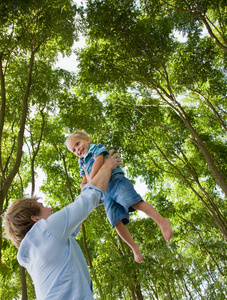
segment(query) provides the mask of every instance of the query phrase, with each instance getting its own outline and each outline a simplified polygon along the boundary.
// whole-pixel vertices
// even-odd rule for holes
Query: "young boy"
[[[118,234],[131,248],[136,262],[141,263],[143,262],[143,258],[140,252],[138,244],[133,239],[128,229],[125,225],[129,222],[129,212],[139,210],[144,212],[158,224],[166,241],[170,240],[173,233],[168,219],[164,218],[148,203],[143,201],[141,197],[134,189],[132,184],[124,175],[124,173],[119,166],[112,171],[112,173],[108,187],[105,193],[105,198],[104,205],[108,219],[112,227],[114,227]],[[80,174],[83,178],[81,185],[82,190],[89,180],[93,178],[103,164],[104,158],[110,154],[102,144],[92,144],[90,138],[84,130],[79,131],[76,131],[67,138],[66,142],[67,148],[77,156],[80,169]]]

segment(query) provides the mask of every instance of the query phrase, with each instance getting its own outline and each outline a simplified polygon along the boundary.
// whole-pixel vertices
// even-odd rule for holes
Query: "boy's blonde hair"
[[[34,197],[28,198],[24,198],[17,200],[10,206],[5,214],[5,227],[6,233],[8,237],[14,244],[18,249],[20,245],[20,244],[22,240],[35,223],[36,222],[32,221],[31,216],[36,216],[40,214],[40,206],[38,202],[37,201],[39,198],[35,196]]]
[[[82,129],[83,130],[78,130],[74,132],[67,138],[66,143],[67,146],[70,151],[71,151],[68,146],[69,146],[71,142],[74,138],[74,137],[78,137],[82,139],[87,139],[85,138],[89,137],[86,131]]]

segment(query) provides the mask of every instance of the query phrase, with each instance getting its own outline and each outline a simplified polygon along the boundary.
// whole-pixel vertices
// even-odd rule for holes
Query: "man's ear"
[[[31,220],[36,223],[37,222],[41,219],[39,216],[31,216]]]

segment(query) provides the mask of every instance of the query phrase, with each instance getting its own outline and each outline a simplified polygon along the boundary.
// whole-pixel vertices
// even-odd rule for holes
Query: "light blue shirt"
[[[19,264],[26,268],[28,272],[31,276],[34,283],[37,300],[93,300],[92,285],[86,261],[80,248],[75,240],[75,234],[78,234],[79,225],[98,205],[103,203],[103,192],[91,184],[87,184],[75,201],[59,211],[50,216],[47,220],[43,219],[34,224],[21,242],[17,256]]]

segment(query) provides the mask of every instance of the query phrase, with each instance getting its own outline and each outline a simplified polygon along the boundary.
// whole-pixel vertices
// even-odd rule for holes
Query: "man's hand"
[[[101,168],[106,168],[112,170],[118,166],[122,166],[125,165],[121,162],[123,159],[119,157],[120,153],[115,153],[112,157],[112,153],[115,151],[112,149],[109,151],[110,155],[104,159],[104,162]],[[89,183],[91,182],[91,178],[89,173],[87,171],[83,165],[84,172],[85,170],[85,174],[87,181],[87,183]]]
[[[113,149],[109,151],[110,155],[104,159],[104,162],[102,166],[99,170],[95,177],[90,180],[89,182],[100,189],[105,193],[106,190],[111,176],[111,171],[118,166],[123,166],[122,159],[123,158],[118,157],[119,155],[119,153],[117,153],[113,154],[114,150]],[[86,170],[85,172],[86,176],[87,176]]]
[[[125,165],[121,162],[123,159],[117,156],[121,155],[119,154],[121,153],[117,153],[113,154],[114,150],[115,149],[112,149],[109,151],[110,155],[104,159],[104,162],[103,166],[107,168],[110,168],[112,170],[118,166],[122,166]]]

